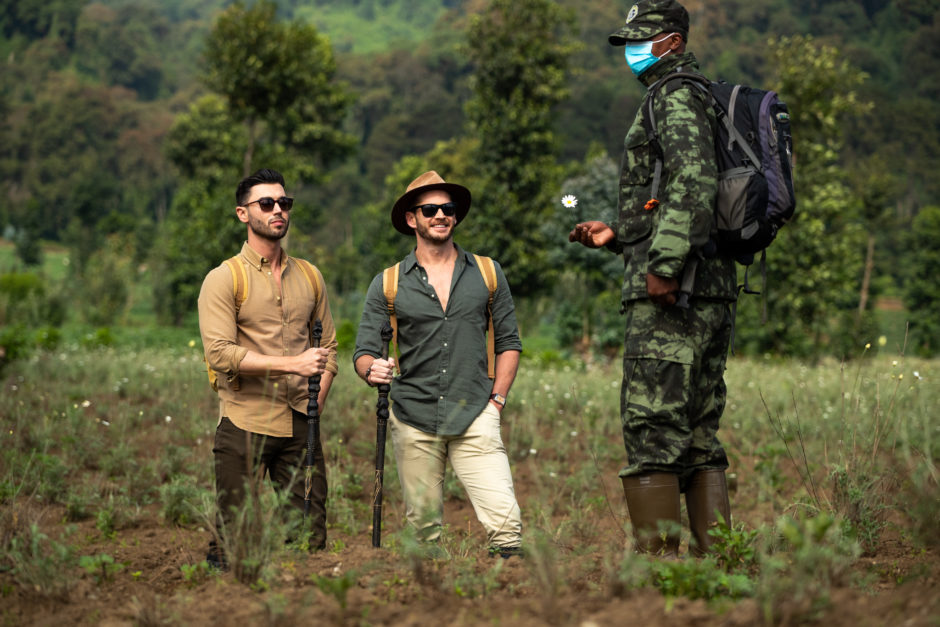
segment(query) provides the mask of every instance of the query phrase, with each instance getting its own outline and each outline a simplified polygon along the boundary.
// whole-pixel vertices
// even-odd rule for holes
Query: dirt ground
[[[585,553],[562,543],[558,550],[560,574],[531,557],[503,560],[495,583],[485,596],[463,598],[443,586],[445,563],[429,561],[407,566],[398,554],[385,548],[372,549],[368,532],[354,538],[331,529],[329,543],[343,542],[339,549],[309,555],[292,553],[296,561],[280,563],[280,577],[262,592],[239,584],[229,572],[194,585],[185,581],[180,567],[204,560],[208,534],[202,529],[167,526],[155,504],[144,511],[137,525],[120,531],[115,539],[101,540],[92,520],[79,523],[75,538],[83,538],[82,554],[107,553],[126,566],[109,582],[99,583],[85,573],[64,599],[48,599],[11,585],[9,573],[1,574],[3,625],[156,625],[167,624],[208,625],[361,625],[497,624],[594,626],[636,624],[648,627],[702,625],[746,626],[762,623],[762,613],[754,599],[716,606],[683,598],[667,599],[654,589],[622,592],[611,586],[607,566],[614,557],[607,548]],[[835,588],[831,607],[817,621],[826,626],[940,625],[940,568],[935,551],[916,549],[889,527],[874,555],[864,557],[855,565],[872,583],[869,588]],[[481,576],[499,562],[483,554],[484,536],[467,501],[451,499],[445,504],[446,520],[455,534],[470,535],[481,549],[476,566]],[[317,575],[338,580],[350,572],[353,583],[345,596],[323,592],[312,579]],[[603,536],[613,539],[609,546],[618,546],[623,535],[612,515],[599,522]],[[42,527],[60,525],[65,511],[60,507],[49,507],[42,511]],[[523,509],[528,501],[524,469],[515,481]],[[386,515],[385,532],[394,532],[401,513],[393,510]],[[760,512],[735,511],[738,520],[761,518]],[[782,615],[778,624],[803,624]]]

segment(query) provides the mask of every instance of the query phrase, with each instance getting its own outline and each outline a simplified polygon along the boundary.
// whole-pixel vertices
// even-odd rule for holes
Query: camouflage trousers
[[[621,418],[628,465],[621,470],[620,477],[656,472],[678,474],[682,489],[694,471],[708,469],[726,469],[728,465],[726,454],[717,437],[719,421],[725,407],[726,389],[723,377],[730,340],[732,322],[728,302],[693,301],[688,310],[675,307],[660,307],[646,300],[630,301],[625,308],[626,321],[621,396]]]

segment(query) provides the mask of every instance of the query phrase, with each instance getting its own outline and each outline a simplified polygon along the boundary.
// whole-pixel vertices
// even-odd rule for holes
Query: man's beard
[[[280,219],[284,221],[284,226],[279,231],[268,224],[266,220],[259,218],[249,214],[249,228],[259,237],[272,241],[277,241],[281,239],[287,234],[289,227],[289,217],[283,215]]]
[[[421,222],[419,219],[416,223],[416,230],[419,237],[432,242],[445,242],[452,237],[456,227],[456,224],[445,233],[440,233],[430,228],[436,224],[429,222]],[[449,224],[449,221],[448,221],[443,224]]]

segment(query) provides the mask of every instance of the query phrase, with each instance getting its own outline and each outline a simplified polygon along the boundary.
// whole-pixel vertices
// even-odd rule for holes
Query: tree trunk
[[[252,162],[255,145],[256,121],[254,118],[250,118],[246,123],[248,134],[248,142],[245,151],[243,161],[243,177],[248,177],[251,173]]]

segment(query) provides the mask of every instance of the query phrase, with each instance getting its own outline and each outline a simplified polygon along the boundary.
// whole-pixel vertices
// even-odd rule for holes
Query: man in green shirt
[[[476,259],[453,242],[454,230],[468,213],[472,197],[468,189],[445,181],[433,170],[415,179],[391,210],[392,225],[401,233],[415,237],[416,247],[399,265],[398,290],[393,303],[397,322],[400,376],[394,378],[395,359],[382,360],[380,329],[389,317],[382,272],[375,277],[368,291],[358,331],[354,361],[357,373],[371,386],[391,383],[389,425],[409,522],[417,528],[422,540],[437,541],[442,523],[444,470],[449,459],[487,533],[490,552],[506,558],[519,553],[521,540],[521,514],[514,493],[508,458],[500,434],[500,416],[518,367],[521,346],[509,286],[499,265],[494,262],[497,284],[492,303],[495,350],[495,379],[488,378],[486,338],[489,292]]]

